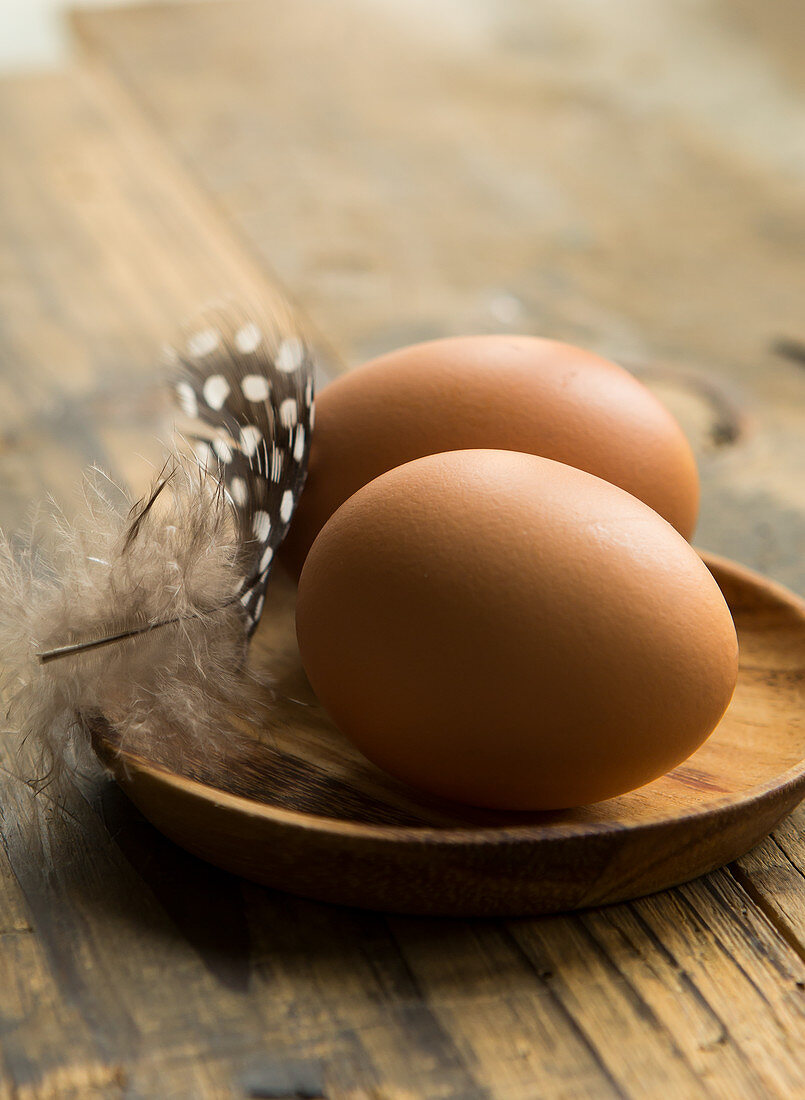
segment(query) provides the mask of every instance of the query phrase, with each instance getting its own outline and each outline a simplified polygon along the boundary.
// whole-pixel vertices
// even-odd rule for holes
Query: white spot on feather
[[[230,388],[229,384],[224,376],[219,374],[215,374],[206,379],[203,386],[203,393],[204,399],[210,408],[217,411],[223,407],[224,403],[230,392]]]
[[[255,453],[262,440],[262,434],[259,428],[253,425],[247,425],[241,428],[240,437],[240,447],[246,457],[252,457]]]
[[[228,441],[222,438],[217,438],[213,441],[212,446],[216,454],[222,463],[227,464],[231,462],[233,457],[233,451],[232,447]]]
[[[218,347],[220,340],[220,334],[215,328],[210,327],[199,331],[188,338],[187,343],[187,351],[193,357],[203,357],[209,354]]]
[[[305,431],[303,425],[298,425],[296,432],[293,453],[293,458],[297,463],[302,461],[305,449]]]
[[[260,616],[262,612],[265,601],[265,595],[263,592],[258,599],[253,611],[252,614],[255,621],[259,620]]]
[[[271,522],[269,514],[263,510],[259,510],[253,515],[252,526],[253,533],[256,539],[263,541],[268,538],[271,530]]]
[[[244,507],[248,500],[248,491],[245,479],[241,477],[234,477],[231,481],[229,487],[230,494],[235,504],[240,507]]]
[[[297,423],[298,413],[298,407],[295,399],[289,397],[282,401],[279,410],[280,420],[284,427],[290,429]]]
[[[237,350],[243,354],[249,354],[254,352],[259,346],[262,341],[262,333],[258,326],[251,321],[241,327],[235,335],[234,341]]]
[[[241,387],[244,397],[251,402],[259,402],[268,400],[271,390],[270,383],[266,377],[256,374],[249,374],[244,377],[241,382]]]
[[[280,506],[280,517],[284,523],[288,523],[293,513],[294,507],[294,496],[292,491],[288,490],[283,493]]]
[[[292,337],[282,341],[278,350],[275,361],[276,368],[281,372],[289,374],[299,369],[304,359],[304,346],[298,338]]]
[[[259,564],[259,571],[262,575],[269,568],[272,562],[274,554],[274,549],[268,545],[265,550]]]

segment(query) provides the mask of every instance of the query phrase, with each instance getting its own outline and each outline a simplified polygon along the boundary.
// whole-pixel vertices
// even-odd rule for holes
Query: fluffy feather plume
[[[254,715],[257,682],[246,666],[248,641],[262,610],[274,552],[286,532],[305,477],[312,419],[312,359],[295,330],[218,310],[182,339],[178,356],[185,370],[175,387],[197,443],[197,458],[173,454],[146,497],[136,502],[96,470],[85,477],[82,512],[70,522],[57,510],[40,523],[26,544],[0,534],[0,686],[14,724],[41,744],[54,764],[63,759],[67,745],[83,746],[100,721],[113,726],[119,747],[148,754],[148,746],[174,739],[178,747],[225,737],[239,719]]]

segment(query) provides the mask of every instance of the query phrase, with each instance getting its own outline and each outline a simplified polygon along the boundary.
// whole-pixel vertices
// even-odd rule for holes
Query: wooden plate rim
[[[280,807],[228,792],[178,774],[135,755],[124,753],[104,754],[111,769],[126,784],[125,772],[130,769],[192,797],[225,809],[289,827],[327,835],[334,834],[396,844],[402,842],[440,844],[447,846],[498,843],[556,843],[583,836],[604,836],[632,832],[636,823],[608,822],[571,824],[540,824],[437,827],[431,825],[415,826],[362,823]],[[805,794],[805,763],[805,759],[779,775],[737,797],[730,794],[697,810],[686,811],[685,822],[702,821],[738,806],[745,808],[756,805],[772,795],[786,794],[792,798],[801,790]],[[805,601],[783,586],[725,557],[701,551],[702,558],[709,568],[729,574],[738,581],[762,591],[795,611],[805,626]],[[636,825],[644,832],[669,828],[677,819],[670,817]]]

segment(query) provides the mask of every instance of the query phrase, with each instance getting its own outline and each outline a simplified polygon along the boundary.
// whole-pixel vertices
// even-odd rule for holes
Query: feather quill
[[[0,534],[0,687],[12,723],[42,746],[49,763],[58,767],[72,746],[82,753],[100,721],[113,726],[118,747],[148,756],[150,746],[172,740],[178,752],[191,743],[220,742],[242,719],[254,720],[261,700],[260,681],[247,665],[248,643],[262,612],[274,554],[286,532],[304,484],[313,418],[313,361],[305,341],[293,325],[228,309],[210,311],[182,337],[174,359],[181,372],[173,387],[190,424],[184,433],[196,442],[196,455],[173,451],[146,496],[137,502],[98,470],[86,474],[81,511],[69,522],[56,507],[36,525],[34,535],[25,541]]]

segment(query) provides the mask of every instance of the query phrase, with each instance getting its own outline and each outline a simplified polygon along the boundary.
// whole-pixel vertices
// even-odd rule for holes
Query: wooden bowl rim
[[[637,828],[644,832],[672,827],[677,820],[674,816],[644,823],[608,821],[573,824],[541,824],[466,826],[414,826],[365,823],[284,808],[227,792],[213,786],[180,775],[134,754],[119,751],[107,762],[116,776],[127,786],[126,773],[129,769],[177,792],[239,814],[310,832],[398,844],[402,841],[449,846],[483,844],[556,843],[584,836],[602,836],[628,833]],[[740,806],[742,810],[763,802],[765,798],[784,791],[792,797],[801,790],[805,793],[805,762],[805,757],[787,770],[739,796],[728,793],[698,809],[686,810],[685,822],[702,821]],[[805,601],[782,585],[728,558],[699,550],[708,568],[730,574],[737,581],[762,592],[795,612],[805,628]]]

